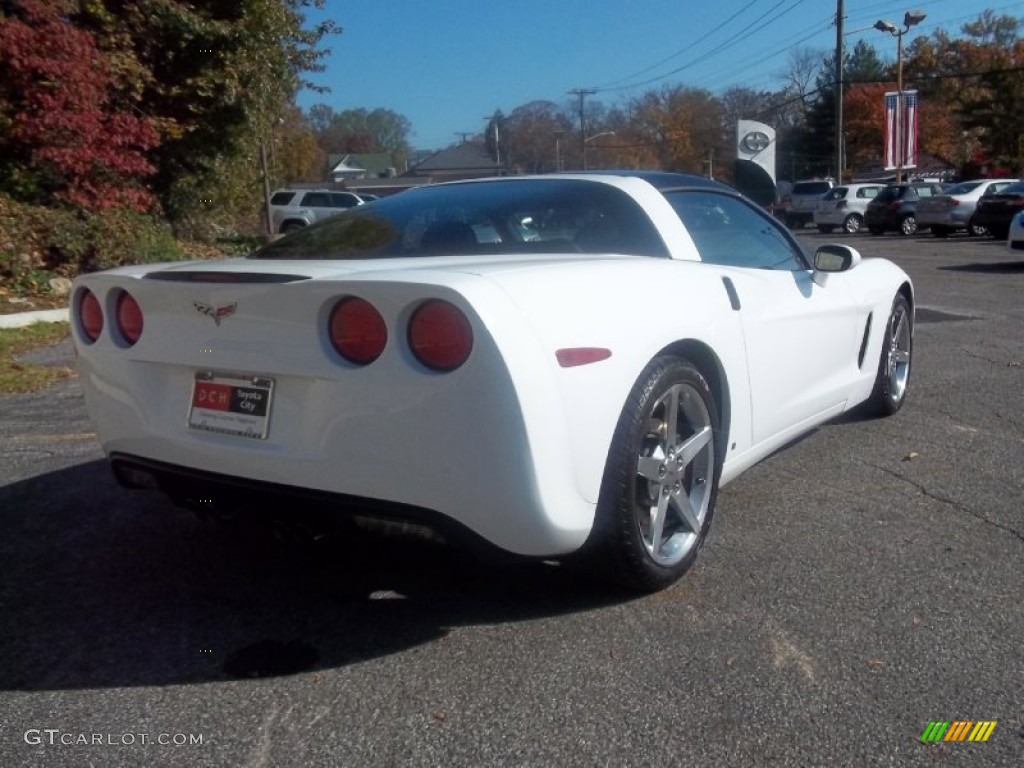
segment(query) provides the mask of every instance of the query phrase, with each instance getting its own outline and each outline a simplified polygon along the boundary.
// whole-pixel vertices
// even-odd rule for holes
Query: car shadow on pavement
[[[452,627],[513,622],[595,609],[621,603],[636,596],[587,579],[573,568],[535,562],[491,567],[447,546],[403,537],[363,534],[353,541],[331,542],[315,549],[286,547],[258,529],[234,530],[202,521],[153,492],[131,492],[118,489],[104,461],[93,461],[0,488],[0,521],[6,534],[0,542],[0,690],[34,690],[178,684],[281,675],[342,666],[444,640]]]
[[[1004,262],[962,264],[937,267],[941,270],[952,271],[972,272],[990,274],[1017,274],[1024,273],[1024,261],[1002,261]]]

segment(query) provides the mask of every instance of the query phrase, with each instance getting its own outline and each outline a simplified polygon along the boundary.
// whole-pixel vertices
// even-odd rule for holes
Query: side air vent
[[[873,313],[869,313],[866,323],[862,340],[858,356],[858,367],[862,369],[869,339],[872,322]]]
[[[159,271],[146,274],[144,279],[194,283],[266,284],[273,283],[288,283],[311,279],[311,276],[290,274],[211,271]]]

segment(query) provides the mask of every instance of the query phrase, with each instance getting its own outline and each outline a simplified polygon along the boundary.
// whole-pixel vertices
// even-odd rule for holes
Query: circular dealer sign
[[[755,131],[747,134],[742,140],[742,145],[748,150],[752,152],[759,152],[767,148],[770,143],[768,135],[760,131]]]

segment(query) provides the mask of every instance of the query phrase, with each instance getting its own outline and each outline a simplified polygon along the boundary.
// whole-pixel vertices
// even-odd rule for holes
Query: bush
[[[63,208],[51,208],[22,204],[0,195],[0,273],[5,283],[22,292],[38,292],[44,290],[49,278],[60,276],[72,278],[82,273],[124,265],[186,259],[167,226],[150,216],[122,209],[91,213]]]

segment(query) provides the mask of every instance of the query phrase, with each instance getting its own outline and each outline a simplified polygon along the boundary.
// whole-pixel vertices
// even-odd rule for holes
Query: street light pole
[[[887,32],[897,38],[897,104],[895,125],[896,183],[901,183],[904,157],[904,105],[902,63],[902,36],[908,32],[911,27],[919,23],[927,16],[924,12],[916,11],[906,11],[902,28],[891,22],[884,20],[878,20],[873,26],[880,31]]]
[[[836,184],[842,184],[843,178],[844,163],[842,142],[843,130],[843,74],[844,64],[843,60],[844,50],[843,43],[844,21],[844,0],[837,0],[836,23],[835,86],[835,134],[836,156]]]

